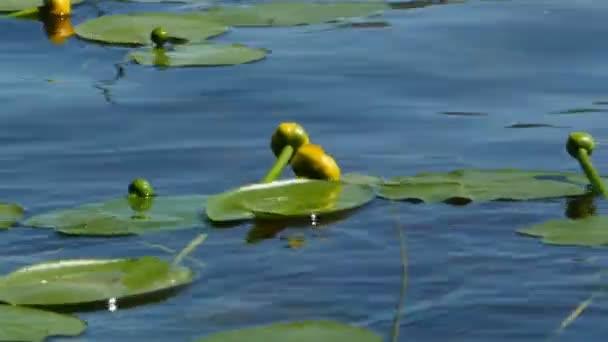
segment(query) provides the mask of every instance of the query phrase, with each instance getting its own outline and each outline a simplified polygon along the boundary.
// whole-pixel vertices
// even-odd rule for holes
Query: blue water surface
[[[463,168],[520,168],[579,172],[577,163],[566,154],[564,144],[569,131],[588,131],[600,141],[608,141],[608,105],[594,104],[608,99],[607,2],[587,0],[472,0],[405,10],[389,10],[384,17],[391,27],[333,29],[326,25],[289,28],[236,28],[214,40],[268,48],[273,52],[263,61],[234,67],[159,69],[131,64],[124,66],[124,76],[116,80],[116,63],[122,62],[130,48],[105,46],[70,38],[64,45],[54,45],[46,38],[40,22],[1,20],[3,45],[0,54],[0,192],[3,200],[23,204],[29,216],[51,210],[124,195],[128,183],[135,177],[147,177],[161,194],[210,194],[260,179],[274,159],[269,147],[269,136],[280,121],[297,121],[340,163],[343,172],[360,172],[384,177]],[[78,313],[90,326],[81,338],[54,341],[189,341],[219,331],[281,321],[328,319],[365,326],[389,339],[401,284],[401,258],[393,204],[378,199],[347,219],[317,228],[291,228],[253,245],[245,242],[251,223],[225,229],[199,227],[174,233],[118,239],[60,237],[49,231],[22,227],[3,232],[0,241],[0,270],[5,273],[29,264],[56,258],[115,257],[154,255],[169,259],[173,256],[144,242],[162,244],[178,251],[200,232],[208,233],[208,239],[192,255],[206,264],[188,263],[197,273],[197,282],[170,300],[123,310]],[[515,234],[517,228],[564,216],[564,200],[532,202],[482,203],[467,206],[395,204],[406,238],[408,267],[406,295],[400,341],[602,341],[608,330],[604,320],[608,305],[600,296],[562,333],[554,333],[574,308],[605,285],[599,274],[608,264],[603,249],[545,246],[537,240]],[[150,5],[108,1],[90,2],[75,8],[74,24],[103,13],[178,9],[184,4]],[[599,170],[608,170],[608,153],[600,145],[592,158]],[[289,249],[285,237],[303,233],[306,242],[301,249]],[[574,108],[594,108],[600,111],[581,114],[557,114]],[[555,127],[506,128],[516,123],[541,123]],[[600,201],[598,211],[608,213],[608,205]]]

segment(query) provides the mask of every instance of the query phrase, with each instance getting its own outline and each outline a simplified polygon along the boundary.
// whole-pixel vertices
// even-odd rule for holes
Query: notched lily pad
[[[338,341],[361,342],[380,342],[384,340],[379,335],[374,332],[364,328],[331,321],[300,321],[302,322],[280,323],[263,326],[242,329],[218,333],[198,340],[198,342],[227,342],[232,341],[269,342],[333,342]]]
[[[44,0],[0,0],[0,12],[11,12],[23,10],[32,8],[36,8],[44,5]],[[81,3],[84,0],[71,0],[71,4],[74,5]]]
[[[245,6],[219,7],[214,7],[206,11],[202,12],[202,15],[209,16],[225,23],[231,26],[291,26],[317,24],[340,21],[340,19],[347,18],[369,16],[373,14],[380,13],[389,8],[387,4],[379,1],[373,2],[271,2]]]
[[[293,180],[285,180],[268,183],[248,185],[216,195],[208,197],[206,212],[209,219],[216,222],[246,220],[256,218],[268,219],[279,218],[293,218],[308,217],[312,214],[319,215],[337,213],[360,207],[372,200],[375,196],[374,188],[367,185],[347,184],[342,182],[304,179],[297,179]]]
[[[146,45],[151,43],[150,34],[155,27],[162,26],[173,38],[192,42],[201,41],[224,33],[228,28],[225,24],[199,15],[188,13],[183,14],[169,13],[140,13],[136,14],[124,14],[103,16],[86,21],[75,27],[76,34],[83,39],[113,44],[136,45]]]
[[[542,238],[542,243],[557,245],[590,246],[608,246],[608,217],[604,216],[590,216],[585,218],[577,220],[567,219],[557,220],[553,220],[540,224],[516,230],[519,234]]]
[[[47,306],[80,305],[96,303],[106,303],[111,299],[116,303],[122,300],[146,297],[183,286],[193,282],[193,272],[188,268],[181,266],[174,266],[163,260],[153,257],[142,257],[140,258],[114,259],[83,259],[63,260],[41,263],[22,268],[5,276],[0,278],[0,301],[15,305]]]
[[[223,66],[243,64],[258,61],[266,57],[268,50],[259,48],[251,48],[238,44],[226,44],[201,43],[176,46],[168,50],[160,48],[153,48],[131,52],[127,57],[139,64],[167,67],[208,66]]]
[[[79,336],[86,328],[86,323],[74,316],[56,313],[37,309],[7,305],[0,305],[0,342],[37,342],[44,341],[47,337],[56,336]]]
[[[448,173],[423,173],[413,176],[397,177],[387,180],[381,180],[375,179],[373,184],[378,187],[378,196],[386,199],[433,203],[434,202],[444,202],[456,204],[466,204],[472,201],[482,201],[501,200],[514,201],[552,198],[581,195],[586,192],[587,179],[583,176],[573,173],[567,173],[539,171],[529,171],[510,169],[501,169],[497,170],[458,170]]]
[[[24,209],[20,206],[16,204],[10,203],[0,203],[0,229],[9,228],[15,224],[19,220],[20,220],[24,213]]]
[[[206,196],[198,195],[186,195],[182,196],[164,196],[141,198],[131,196],[98,203],[92,203],[69,209],[57,210],[34,216],[24,221],[22,225],[39,228],[52,228],[61,233],[71,235],[109,236],[134,235],[190,228],[202,224],[202,213],[200,207],[205,204]]]

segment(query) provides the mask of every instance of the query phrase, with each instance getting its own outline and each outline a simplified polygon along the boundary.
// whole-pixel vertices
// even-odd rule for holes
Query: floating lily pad
[[[331,321],[301,321],[303,322],[282,323],[223,332],[218,333],[198,340],[198,342],[234,342],[239,341],[262,342],[333,342],[338,341],[361,342],[380,342],[384,340],[374,332],[364,328]]]
[[[434,202],[445,202],[457,204],[464,204],[474,201],[507,200],[515,201],[541,199],[580,195],[585,193],[588,182],[584,176],[573,173],[568,173],[537,171],[526,171],[511,169],[501,169],[497,170],[458,170],[448,173],[423,173],[413,176],[397,177],[387,180],[372,177],[367,183],[378,186],[378,196],[386,199],[433,203]],[[348,182],[358,182],[348,180],[354,176],[345,175],[344,180]]]
[[[86,328],[86,323],[74,316],[56,313],[37,309],[6,305],[0,305],[0,342],[40,342],[51,336],[79,336]]]
[[[158,258],[145,256],[140,258],[116,259],[80,259],[45,262],[22,268],[12,273],[0,278],[0,301],[15,305],[56,306],[65,305],[81,305],[107,301],[113,299],[118,302],[122,299],[148,296],[189,284],[193,279],[193,272],[188,268],[181,266],[174,266]]]
[[[24,209],[17,204],[7,203],[0,203],[0,228],[8,228],[12,226],[22,217],[24,213]]]
[[[195,14],[155,13],[140,13],[136,14],[124,14],[103,16],[86,21],[75,27],[76,34],[83,39],[113,44],[140,45],[146,45],[150,43],[150,34],[155,27],[162,26],[174,38],[190,41],[201,41],[222,34],[228,29],[225,24]]]
[[[202,223],[202,213],[200,207],[205,204],[206,197],[198,195],[139,198],[128,197],[110,200],[105,202],[87,204],[74,208],[53,211],[31,217],[22,223],[26,226],[41,228],[52,228],[64,234],[75,235],[107,236],[132,235],[191,228]]]
[[[583,219],[575,220],[567,219],[557,220],[553,220],[526,228],[519,229],[517,232],[524,235],[532,236],[542,238],[543,243],[558,245],[593,246],[608,246],[608,217],[604,216],[591,216]]]
[[[231,26],[292,26],[324,23],[337,21],[344,18],[358,17],[367,16],[381,12],[389,8],[385,2],[376,1],[374,2],[272,2],[243,6],[221,7],[215,7],[203,12],[204,15],[221,21]]]
[[[169,67],[202,66],[220,66],[235,65],[254,62],[262,59],[268,54],[268,50],[259,48],[251,48],[238,44],[226,44],[200,43],[198,44],[190,44],[181,46],[177,46],[170,50],[152,48],[129,53],[128,57],[139,64]]]
[[[0,12],[10,12],[23,10],[33,8],[39,7],[44,5],[44,0],[0,0]],[[71,0],[71,4],[73,5],[81,3],[84,0]]]
[[[236,221],[257,218],[289,218],[308,217],[312,214],[318,215],[336,213],[360,207],[375,198],[375,192],[373,188],[367,185],[347,184],[336,181],[331,181],[300,179],[294,179],[245,186],[209,197],[206,210],[208,218],[213,221]]]

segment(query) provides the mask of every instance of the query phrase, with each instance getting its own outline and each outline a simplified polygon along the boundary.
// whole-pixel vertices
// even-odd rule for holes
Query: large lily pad
[[[344,179],[357,183],[367,182],[378,186],[378,196],[386,199],[433,203],[434,202],[445,202],[459,204],[464,204],[474,201],[505,200],[513,201],[543,199],[585,194],[588,181],[584,176],[574,173],[565,173],[546,171],[527,171],[511,169],[500,169],[498,170],[458,170],[448,173],[422,173],[414,176],[396,177],[389,180],[384,180],[373,177],[367,180],[358,175],[345,175]]]
[[[23,10],[33,8],[39,7],[44,5],[44,0],[0,0],[0,12],[11,12]],[[71,0],[72,5],[79,4],[84,0]]]
[[[202,43],[198,44],[190,44],[181,46],[177,46],[170,50],[154,48],[136,51],[129,53],[128,57],[139,64],[167,67],[204,66],[218,66],[235,65],[254,62],[263,59],[267,54],[269,50],[258,48],[251,48],[238,44],[225,44]]]
[[[34,216],[24,221],[22,225],[40,228],[52,228],[64,234],[75,235],[105,236],[132,235],[191,228],[202,223],[200,206],[205,204],[206,197],[199,195],[185,195],[180,196],[140,198],[126,197],[98,203],[92,203],[69,209],[57,210]]]
[[[159,13],[139,13],[137,14],[123,14],[104,16],[86,21],[75,27],[76,34],[83,39],[102,42],[111,44],[144,45],[151,43],[150,34],[154,28],[161,26],[169,33],[171,37],[191,41],[201,41],[222,34],[228,29],[225,24],[193,14]]]
[[[0,203],[0,229],[4,228],[8,228],[15,224],[22,217],[24,213],[24,209],[17,204],[9,203]]]
[[[271,2],[245,6],[219,7],[214,7],[202,13],[205,15],[223,22],[231,26],[293,26],[300,25],[317,24],[336,21],[345,18],[368,16],[383,11],[390,7],[384,2],[376,1],[373,2]]]
[[[84,259],[64,260],[41,263],[20,269],[12,273],[0,278],[0,301],[15,305],[58,306],[65,305],[80,305],[103,302],[110,300],[117,301],[128,298],[148,296],[189,284],[193,279],[193,272],[185,267],[172,265],[165,261],[154,257],[143,257],[123,259]]]
[[[86,328],[86,323],[74,316],[56,313],[37,309],[6,305],[0,305],[0,342],[40,342],[51,336],[79,336]]]
[[[257,218],[271,219],[276,218],[289,218],[308,217],[312,214],[319,215],[337,213],[359,207],[371,201],[375,196],[375,190],[369,185],[346,184],[341,182],[303,179],[294,180],[285,180],[268,183],[248,185],[216,195],[209,197],[206,210],[208,218],[213,221],[236,221]]]
[[[575,220],[567,219],[557,220],[553,220],[526,228],[518,229],[517,232],[524,235],[532,236],[542,238],[543,243],[558,245],[593,246],[608,246],[608,217],[602,216],[591,216],[583,219]]]
[[[361,342],[380,342],[384,340],[374,332],[364,328],[331,321],[301,321],[303,322],[281,323],[218,333],[198,340],[198,342],[235,342],[239,341],[262,342],[333,342],[338,341]]]

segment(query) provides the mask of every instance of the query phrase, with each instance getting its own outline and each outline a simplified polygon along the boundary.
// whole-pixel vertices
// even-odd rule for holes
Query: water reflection
[[[255,244],[267,239],[279,238],[287,240],[288,244],[290,248],[299,248],[304,244],[305,240],[304,232],[298,232],[292,235],[284,237],[278,235],[289,228],[308,228],[308,231],[312,231],[316,237],[320,237],[325,228],[340,221],[344,220],[351,216],[357,209],[353,210],[321,216],[313,213],[310,217],[304,218],[288,218],[273,220],[269,220],[259,219],[254,221],[252,227],[248,232],[245,241],[249,244]]]
[[[587,217],[597,215],[597,209],[595,201],[595,196],[591,193],[589,193],[584,195],[575,197],[567,198],[565,206],[565,211],[564,213],[567,218],[574,219],[582,219]]]
[[[70,17],[61,16],[47,15],[41,14],[41,21],[42,21],[44,30],[49,40],[56,45],[60,45],[64,44],[67,39],[71,36],[75,34],[74,28],[72,25]]]

